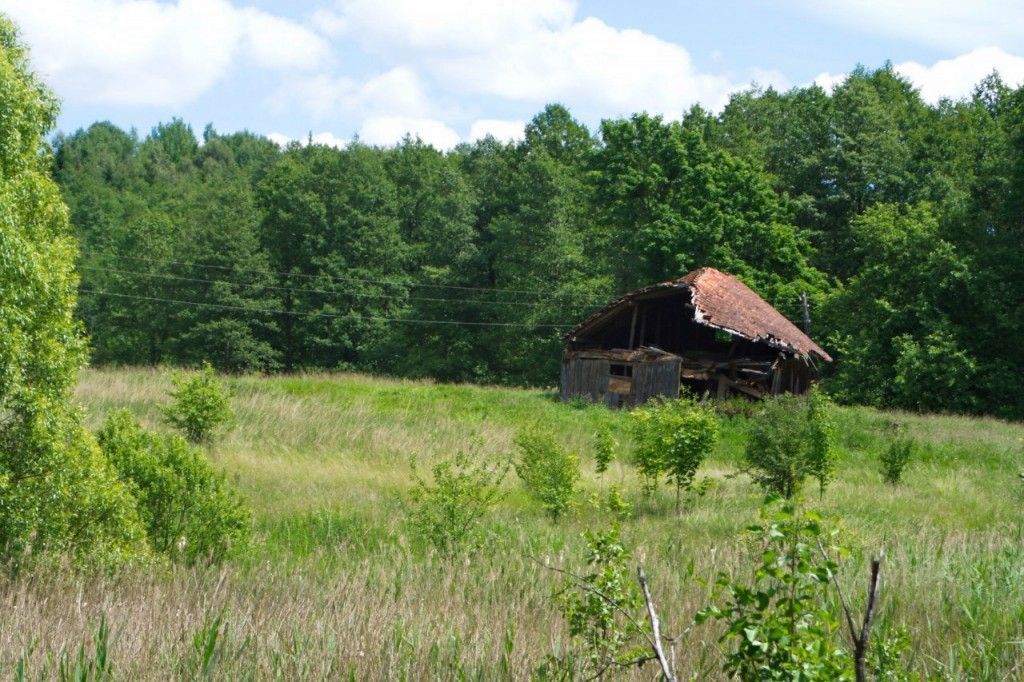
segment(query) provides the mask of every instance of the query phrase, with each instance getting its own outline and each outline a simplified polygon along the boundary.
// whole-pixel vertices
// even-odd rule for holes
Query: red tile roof
[[[719,328],[752,341],[766,344],[784,351],[807,357],[813,355],[830,362],[832,357],[802,331],[742,282],[733,276],[710,267],[705,267],[693,271],[678,279],[654,284],[629,293],[610,303],[583,321],[566,336],[572,339],[591,326],[606,319],[619,306],[629,301],[644,297],[648,294],[674,288],[689,289],[694,309],[694,321],[705,326]]]

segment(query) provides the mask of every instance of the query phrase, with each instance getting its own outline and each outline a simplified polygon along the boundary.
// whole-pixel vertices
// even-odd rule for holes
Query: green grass
[[[745,445],[746,417],[726,419],[719,447],[699,474],[716,480],[710,492],[677,517],[668,487],[654,500],[643,500],[632,469],[617,462],[603,478],[593,475],[591,435],[603,424],[628,444],[627,414],[559,403],[550,391],[443,385],[360,376],[319,375],[231,378],[237,420],[209,451],[212,459],[239,487],[255,511],[258,541],[250,555],[219,569],[142,570],[91,578],[49,573],[0,582],[0,665],[11,671],[22,657],[30,678],[93,646],[101,616],[110,625],[107,652],[117,678],[197,678],[204,670],[221,679],[421,678],[524,679],[545,655],[564,650],[569,641],[552,595],[561,582],[537,561],[579,568],[582,530],[607,526],[607,515],[584,501],[569,519],[555,527],[521,491],[513,474],[506,480],[509,494],[487,523],[488,541],[481,550],[452,563],[423,552],[405,534],[403,500],[412,482],[411,466],[424,474],[432,462],[461,450],[496,461],[508,460],[517,429],[538,424],[583,456],[586,496],[622,484],[637,513],[623,527],[623,538],[646,567],[670,633],[684,632],[709,595],[704,581],[721,571],[743,574],[752,563],[742,530],[757,516],[762,497],[744,476],[734,476]],[[868,555],[885,551],[882,627],[906,626],[913,640],[915,670],[940,679],[1024,679],[1024,481],[1024,426],[987,419],[885,413],[863,408],[842,408],[838,416],[842,455],[837,480],[819,501],[815,491],[807,501],[838,526],[855,551],[842,577],[852,595],[862,592]],[[170,385],[163,373],[145,370],[89,370],[82,375],[78,395],[92,428],[113,408],[128,407],[152,428],[162,429],[157,408]],[[877,458],[892,419],[903,421],[921,452],[897,489],[883,484]],[[690,629],[681,644],[683,676],[714,677],[719,664],[715,625]],[[649,680],[651,670],[630,675]]]

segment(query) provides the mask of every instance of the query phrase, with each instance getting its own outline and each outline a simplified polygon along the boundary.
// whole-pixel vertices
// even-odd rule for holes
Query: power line
[[[84,294],[106,296],[136,300],[169,303],[181,305],[254,313],[275,314],[303,317],[313,317],[347,319],[355,319],[372,322],[386,322],[494,327],[555,328],[569,328],[571,324],[539,324],[504,322],[481,322],[454,320],[430,320],[368,316],[353,314],[338,314],[276,310],[172,299],[127,294],[80,288],[79,293]]]
[[[269,270],[237,268],[235,267],[195,263],[171,260],[162,260],[126,255],[112,255],[113,259],[124,259],[157,264],[166,264],[187,267],[214,269],[233,272],[243,272],[254,273],[284,277],[298,277],[308,279],[325,279],[337,282],[356,282],[394,286],[403,286],[427,288],[518,294],[561,297],[567,294],[551,291],[526,290],[502,288],[474,287],[455,285],[445,285],[426,283],[406,283],[393,281],[362,278],[352,276],[338,277],[324,274],[320,275],[312,275],[304,273],[293,273]],[[578,300],[598,300],[581,298]]]
[[[237,282],[229,280],[209,279],[189,277],[159,273],[149,273],[112,268],[104,268],[92,266],[82,265],[77,269],[96,272],[107,272],[151,278],[198,283],[217,284],[225,284],[253,289],[264,289],[277,291],[318,294],[334,296],[348,296],[411,301],[452,303],[520,306],[537,308],[542,306],[542,302],[504,301],[496,301],[480,299],[459,299],[392,295],[375,293],[332,290],[325,290],[296,287],[285,287],[274,285],[265,285],[257,283]]]

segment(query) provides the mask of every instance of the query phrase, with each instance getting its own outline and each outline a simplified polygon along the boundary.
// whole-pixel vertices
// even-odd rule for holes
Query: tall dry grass
[[[427,553],[406,536],[402,496],[410,483],[410,465],[420,468],[459,449],[494,458],[507,457],[516,429],[538,422],[555,431],[566,445],[582,452],[590,470],[589,437],[604,423],[626,442],[625,414],[558,404],[546,392],[435,385],[353,375],[233,379],[237,423],[214,447],[210,455],[239,485],[257,512],[257,544],[250,555],[220,569],[133,569],[114,576],[79,577],[63,570],[0,579],[0,670],[14,670],[20,661],[31,677],[54,677],[61,661],[93,649],[101,617],[110,625],[109,655],[117,678],[129,679],[193,679],[207,674],[218,679],[525,679],[545,655],[564,651],[570,643],[553,597],[562,580],[539,564],[581,568],[581,531],[609,523],[605,514],[584,500],[570,519],[555,527],[508,481],[510,496],[487,523],[488,541],[481,550],[449,564]],[[1024,426],[990,420],[897,414],[922,447],[901,488],[884,485],[875,460],[893,415],[859,408],[839,412],[843,459],[837,481],[822,498],[807,500],[832,520],[854,552],[842,575],[848,594],[860,595],[868,555],[885,550],[882,630],[904,626],[912,637],[914,670],[941,679],[1024,680],[1024,486],[1016,474],[1023,468]],[[670,494],[645,501],[629,468],[618,464],[603,478],[587,473],[587,495],[619,482],[636,509],[622,536],[648,571],[669,633],[684,633],[680,646],[685,676],[713,680],[720,663],[715,626],[690,627],[693,614],[709,601],[708,581],[720,570],[743,578],[753,564],[743,528],[756,518],[761,497],[743,477],[732,477],[742,450],[745,419],[726,422],[721,446],[701,474],[716,479],[711,491],[680,516],[673,514]],[[160,371],[91,371],[83,373],[78,392],[92,426],[112,407],[128,407],[156,429],[167,383]],[[649,670],[628,672],[633,679],[650,679]]]

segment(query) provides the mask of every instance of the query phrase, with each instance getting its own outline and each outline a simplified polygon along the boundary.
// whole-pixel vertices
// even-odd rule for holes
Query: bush
[[[220,561],[247,546],[251,529],[250,514],[238,494],[227,486],[222,476],[216,474],[201,453],[192,448],[179,436],[145,432],[129,412],[122,410],[110,414],[98,436],[102,450],[121,478],[134,492],[150,544],[155,551],[191,563],[201,560]]]
[[[450,556],[478,545],[480,521],[502,498],[500,487],[509,468],[494,468],[484,464],[473,464],[465,454],[459,452],[454,458],[435,464],[432,468],[433,480],[432,485],[417,477],[416,486],[411,493],[412,509],[408,520],[413,534],[431,545],[444,556]]]
[[[810,476],[818,480],[820,494],[824,491],[834,474],[837,456],[834,444],[834,424],[828,399],[816,389],[806,396],[800,397],[787,394],[766,400],[752,425],[745,452],[746,466],[745,471],[767,492],[791,498],[800,490],[805,479]]]
[[[720,641],[728,645],[723,671],[729,676],[744,680],[852,680],[853,660],[835,641],[840,622],[826,607],[830,576],[836,571],[836,564],[818,553],[819,543],[828,540],[815,514],[799,512],[788,504],[762,524],[748,529],[759,537],[762,552],[752,585],[746,585],[723,573],[718,577],[716,598],[725,600],[721,606],[710,606],[696,615],[698,624],[712,617],[725,622],[726,629]]]
[[[210,364],[206,362],[198,373],[185,375],[177,374],[172,375],[171,380],[175,388],[170,394],[174,401],[171,405],[163,408],[164,416],[167,423],[183,431],[187,439],[194,444],[209,441],[217,428],[231,420],[233,416],[227,391],[220,385]]]
[[[681,490],[689,489],[699,468],[716,443],[719,435],[719,423],[713,409],[689,399],[680,399],[650,404],[632,412],[634,437],[636,445],[634,459],[645,482],[645,489],[651,491],[657,486],[661,476],[666,475],[676,488],[676,505],[678,510]]]
[[[579,457],[559,446],[551,434],[537,430],[521,432],[514,441],[521,455],[515,467],[517,473],[522,480],[528,493],[543,506],[544,510],[554,521],[558,521],[569,509],[576,493],[580,475]]]
[[[913,439],[907,436],[904,428],[897,426],[893,429],[895,434],[886,447],[880,454],[880,462],[883,476],[885,481],[894,486],[901,484],[903,474],[913,457],[915,446]]]
[[[70,397],[80,368],[86,362],[86,344],[75,312],[78,281],[74,268],[77,250],[59,188],[51,178],[52,157],[48,140],[59,110],[54,96],[30,70],[30,59],[12,24],[0,14],[0,563],[13,570],[43,555],[70,554],[75,564],[113,564],[146,555],[145,537],[130,495],[100,454],[95,442],[83,425]]]
[[[599,474],[604,474],[615,457],[618,444],[610,428],[606,425],[599,428],[594,437],[594,444],[596,471]]]
[[[610,530],[600,533],[585,532],[588,574],[568,578],[558,596],[574,643],[582,652],[571,661],[561,661],[557,668],[582,674],[567,676],[573,679],[602,679],[609,670],[641,665],[646,660],[644,640],[651,635],[645,625],[641,631],[636,624],[643,622],[641,593],[629,570],[630,553],[620,541],[618,525],[613,525]],[[550,668],[555,661],[548,661],[545,667]]]

